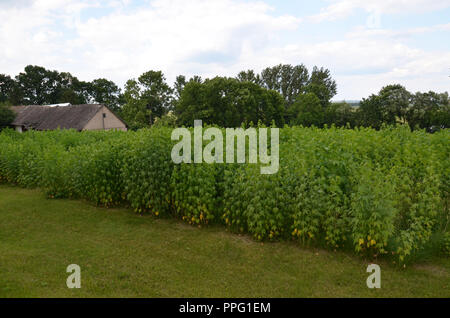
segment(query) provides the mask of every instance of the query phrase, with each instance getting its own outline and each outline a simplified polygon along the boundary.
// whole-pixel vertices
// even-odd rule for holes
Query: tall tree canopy
[[[180,98],[182,91],[183,91],[186,84],[187,83],[186,78],[184,75],[181,75],[177,76],[175,81],[174,84],[173,90],[175,97],[177,100]]]
[[[175,111],[180,125],[192,126],[195,119],[201,119],[207,124],[213,124],[225,127],[238,127],[243,123],[248,123],[252,122],[256,124],[260,121],[266,125],[270,125],[273,119],[277,125],[283,125],[284,102],[282,96],[275,91],[266,89],[252,82],[241,82],[237,79],[220,77],[212,78],[201,82],[191,81],[187,83],[176,106]]]
[[[289,110],[289,114],[291,119],[290,124],[295,125],[312,126],[321,127],[324,123],[325,118],[325,114],[319,98],[313,93],[307,93],[305,94],[299,95],[295,102]]]
[[[260,75],[255,73],[253,70],[248,70],[246,71],[242,71],[237,75],[237,79],[242,82],[250,82],[263,86],[263,82]]]
[[[413,129],[417,127],[423,129],[429,129],[433,126],[444,127],[450,127],[450,103],[448,93],[439,94],[431,91],[426,93],[420,93],[412,94],[399,84],[384,86],[377,95],[372,95],[361,102],[358,112],[361,120],[360,124],[364,126],[369,126],[378,129],[384,124],[393,125],[399,123],[406,123]]]
[[[23,94],[23,103],[27,105],[36,105],[57,103],[58,93],[62,93],[58,89],[58,72],[46,70],[44,67],[28,65],[23,72],[16,76],[16,80]]]
[[[160,118],[170,110],[172,105],[172,96],[173,90],[166,82],[165,78],[161,71],[148,71],[140,76],[137,80],[133,79],[129,80],[125,86],[124,98],[125,104],[122,110],[122,114],[124,118],[132,127],[137,128],[146,127],[153,124],[156,118]]]
[[[154,124],[159,118],[159,125],[174,125],[175,120],[181,125],[192,125],[195,119],[201,119],[210,124],[233,127],[260,121],[269,126],[274,121],[278,126],[284,123],[321,126],[325,124],[340,126],[368,126],[378,129],[384,124],[408,124],[412,129],[419,128],[431,131],[444,127],[450,127],[450,102],[448,93],[429,92],[412,94],[399,84],[388,85],[361,101],[358,108],[352,107],[349,104],[330,102],[337,92],[337,86],[328,69],[315,66],[310,73],[304,65],[279,64],[275,66],[266,68],[259,74],[252,70],[241,71],[235,78],[218,77],[204,80],[199,76],[194,76],[189,79],[182,75],[177,77],[172,88],[168,85],[162,71],[148,71],[137,78],[127,81],[124,92],[113,82],[104,78],[99,78],[89,82],[82,81],[68,72],[60,72],[39,66],[27,65],[22,73],[14,77],[0,73],[0,105],[23,105],[69,103],[73,104],[94,103],[102,103],[119,113],[129,124],[131,128],[147,127]],[[3,107],[2,114],[7,122],[11,117],[10,109]],[[174,111],[168,116],[170,110]]]
[[[379,95],[372,94],[367,98],[363,98],[360,104],[359,109],[360,124],[363,126],[370,127],[377,129],[379,129],[383,123],[386,116],[385,114],[384,107],[382,100]]]
[[[396,84],[383,87],[377,95],[372,95],[361,102],[359,110],[361,119],[361,124],[365,126],[370,126],[379,130],[382,124],[386,124],[393,125],[397,123],[404,123],[406,119],[406,114],[411,102],[411,95],[403,86]]]
[[[0,131],[4,128],[9,126],[14,120],[16,115],[15,114],[9,106],[5,102],[1,103],[0,101]]]
[[[314,93],[319,99],[322,106],[322,110],[316,110],[324,113],[330,102],[331,98],[335,96],[337,91],[336,83],[332,78],[329,69],[314,67],[310,76],[307,67],[302,64],[294,66],[287,64],[280,64],[276,66],[265,68],[260,74],[256,74],[253,70],[243,71],[237,75],[237,79],[242,82],[247,81],[257,84],[271,90],[276,90],[284,97],[286,113],[285,120],[288,122],[295,121],[297,109],[289,110],[300,96],[306,93]]]
[[[30,65],[25,67],[24,72],[22,72],[13,79],[9,76],[0,74],[0,102],[7,102],[12,105],[44,105],[62,103],[80,104],[91,103],[100,103],[105,104],[114,110],[118,111],[121,103],[120,98],[121,98],[120,89],[115,83],[106,79],[97,79],[90,82],[81,81],[70,73],[47,70],[43,67]]]
[[[325,118],[324,123],[329,126],[334,125],[338,127],[345,127],[348,123],[352,127],[358,126],[358,115],[356,109],[347,103],[345,102],[333,102],[335,103],[330,103],[327,107],[325,111]]]
[[[51,95],[51,99],[44,102],[44,104],[69,103],[74,104],[84,104],[90,101],[90,83],[78,80],[79,79],[67,72],[58,73],[57,72],[56,81],[56,85],[54,89],[54,93]]]
[[[88,84],[88,90],[89,98],[90,102],[93,102],[107,105],[109,107],[114,111],[118,112],[120,109],[121,97],[122,99],[120,88],[112,81],[108,80],[104,78],[100,78],[94,80]]]
[[[398,122],[404,123],[406,119],[406,115],[412,99],[412,94],[409,92],[402,86],[398,84],[384,86],[379,93],[381,101],[384,106],[384,116],[383,121],[388,124],[394,124]]]
[[[422,93],[418,92],[412,96],[412,104],[406,113],[406,118],[412,129],[416,127],[428,129],[434,126],[450,128],[450,101],[448,93],[442,93],[440,94],[430,91],[426,93]]]
[[[276,66],[265,68],[261,73],[262,85],[268,89],[278,91],[284,98],[286,102],[286,107],[289,108],[300,94],[304,92],[309,80],[308,70],[303,64],[294,66],[287,64],[281,64]]]
[[[20,92],[21,100],[14,102],[27,105],[40,105],[62,103],[82,104],[88,102],[89,96],[89,84],[79,80],[74,76],[67,72],[61,72],[48,70],[42,67],[29,65],[25,67],[25,71],[16,76],[16,83]]]
[[[20,101],[21,98],[16,81],[9,76],[4,74],[0,74],[0,103],[4,103],[7,102],[11,104],[15,104],[15,102]]]
[[[305,89],[306,92],[313,93],[318,97],[320,101],[323,108],[326,108],[331,100],[337,93],[337,86],[335,80],[332,79],[329,69],[319,68],[315,66],[308,81],[307,87]]]

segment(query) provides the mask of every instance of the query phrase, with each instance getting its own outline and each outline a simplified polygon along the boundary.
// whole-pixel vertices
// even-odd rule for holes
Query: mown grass
[[[366,287],[366,268],[370,261],[346,253],[302,248],[290,242],[259,244],[248,237],[229,233],[220,227],[198,228],[185,225],[177,220],[158,219],[148,216],[140,216],[127,209],[109,209],[97,208],[86,202],[70,200],[47,200],[40,191],[1,185],[0,190],[0,297],[450,297],[450,260],[442,258],[414,265],[405,269],[396,267],[383,261],[378,262],[382,270],[382,289],[372,291]],[[68,289],[66,285],[66,266],[74,263],[81,266],[81,289]]]

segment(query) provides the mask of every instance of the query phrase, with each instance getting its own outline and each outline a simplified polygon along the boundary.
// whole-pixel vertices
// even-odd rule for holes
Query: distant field
[[[3,185],[0,190],[0,297],[252,297],[450,297],[450,259],[434,259],[428,263],[418,263],[403,270],[380,261],[382,286],[380,290],[369,290],[366,286],[368,260],[347,253],[303,248],[289,242],[277,243],[259,243],[246,236],[227,233],[222,227],[196,228],[173,219],[159,219],[149,216],[141,216],[126,209],[108,209],[98,208],[82,201],[66,200],[47,200],[42,192]],[[66,284],[66,267],[73,263],[81,266],[81,289],[67,289]]]

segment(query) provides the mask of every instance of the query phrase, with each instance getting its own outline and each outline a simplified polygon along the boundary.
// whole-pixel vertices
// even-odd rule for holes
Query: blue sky
[[[249,69],[260,71],[265,67],[281,63],[304,64],[310,68],[315,65],[329,68],[338,85],[338,94],[335,99],[359,99],[379,91],[385,84],[400,83],[412,91],[448,91],[450,80],[450,0],[382,0],[372,1],[356,0],[298,1],[251,0],[14,0],[1,0],[0,6],[0,73],[16,75],[29,63],[63,71],[68,71],[84,80],[106,77],[122,85],[129,79],[151,69],[162,70],[170,83],[178,75],[211,77],[216,75],[235,76],[240,70]]]

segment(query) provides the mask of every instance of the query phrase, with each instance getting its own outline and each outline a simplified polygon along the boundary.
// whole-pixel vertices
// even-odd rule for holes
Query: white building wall
[[[127,131],[125,124],[113,113],[106,107],[102,107],[102,109],[98,111],[96,115],[87,123],[83,130],[118,130]]]

